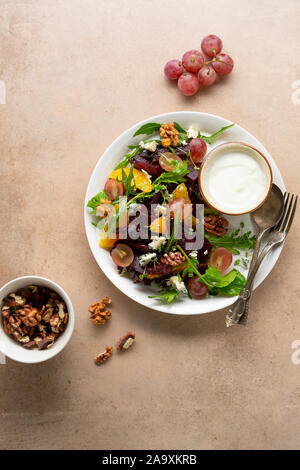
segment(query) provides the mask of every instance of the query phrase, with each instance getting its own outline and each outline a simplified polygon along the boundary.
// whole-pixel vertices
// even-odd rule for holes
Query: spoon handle
[[[244,295],[245,290],[248,283],[247,281],[245,288],[241,292],[237,300],[233,303],[228,312],[226,316],[226,325],[231,326],[235,324],[241,324],[245,325],[247,323],[247,319],[249,310],[250,300],[250,296],[248,299],[248,295]],[[248,280],[249,278],[257,260],[263,236],[267,230],[262,230],[258,234],[248,274]]]
[[[266,231],[267,230],[261,230],[258,235],[256,242],[251,261],[249,268],[248,275],[249,276],[253,270],[253,268],[255,265],[257,260],[261,245],[262,239]],[[250,306],[251,296],[250,294],[250,296],[245,302],[244,312],[240,318],[239,323],[243,325],[247,324],[248,315]]]

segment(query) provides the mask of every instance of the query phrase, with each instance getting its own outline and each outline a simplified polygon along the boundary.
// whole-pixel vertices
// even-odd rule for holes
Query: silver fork
[[[284,200],[284,209],[282,217],[280,220],[270,233],[268,240],[251,271],[247,279],[245,286],[240,293],[239,296],[241,302],[248,301],[248,306],[252,294],[254,278],[262,262],[273,247],[282,243],[290,229],[293,221],[296,209],[298,196],[289,193],[285,193]],[[240,322],[244,314],[243,308],[241,314],[236,322],[232,322],[230,316],[226,316],[226,326],[228,327]],[[248,314],[247,310],[246,314]]]

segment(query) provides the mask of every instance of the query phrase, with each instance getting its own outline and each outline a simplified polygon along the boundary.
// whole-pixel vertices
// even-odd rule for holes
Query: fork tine
[[[276,225],[273,230],[280,230],[280,229],[282,222],[283,221],[286,214],[287,206],[288,201],[290,193],[285,192],[284,197],[284,207],[282,215],[280,219]]]
[[[290,216],[285,232],[286,234],[286,236],[289,231],[291,227],[294,217],[296,209],[297,204],[298,196],[296,196],[294,202],[294,203]]]
[[[287,208],[284,219],[283,220],[280,229],[281,232],[285,232],[289,219],[290,215],[293,205],[293,203],[294,195],[289,195],[291,196],[289,200]]]

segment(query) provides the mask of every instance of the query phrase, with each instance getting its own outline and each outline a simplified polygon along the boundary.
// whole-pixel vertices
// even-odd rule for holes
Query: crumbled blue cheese
[[[187,294],[187,290],[184,283],[179,275],[175,275],[173,276],[172,276],[167,280],[167,284],[175,289],[180,293],[183,294]]]
[[[155,152],[157,147],[157,143],[154,141],[150,142],[145,143],[145,149],[151,152]]]
[[[167,240],[166,237],[162,236],[153,236],[151,241],[148,246],[150,249],[154,250],[154,251],[159,249],[163,246],[164,246]]]
[[[129,216],[135,216],[137,211],[140,207],[141,205],[137,203],[133,203],[129,205],[127,212]]]
[[[198,131],[191,126],[190,126],[187,131],[187,137],[193,139],[193,138],[197,138],[198,134]]]
[[[167,210],[168,210],[166,205],[161,205],[157,204],[154,210],[154,214],[157,216],[161,216],[159,215],[165,216],[167,214]]]
[[[191,258],[195,258],[196,259],[198,255],[198,254],[197,250],[193,250],[193,251],[189,253],[189,255]]]
[[[139,263],[142,267],[147,265],[147,264],[155,259],[157,255],[155,254],[157,253],[146,253],[138,257],[139,260]]]
[[[241,259],[241,264],[244,269],[248,269],[249,268],[250,260],[250,259],[243,257]]]
[[[188,144],[186,140],[183,140],[182,143],[183,146],[186,146]]]
[[[145,147],[145,145],[144,141],[140,141],[139,143],[139,147],[142,149],[146,148]]]

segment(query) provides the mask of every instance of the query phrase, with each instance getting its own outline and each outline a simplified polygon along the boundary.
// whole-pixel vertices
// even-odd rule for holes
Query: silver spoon
[[[276,184],[272,184],[272,189],[269,196],[263,205],[253,212],[251,213],[251,217],[258,228],[258,234],[251,262],[249,269],[248,276],[256,263],[261,244],[262,239],[266,232],[276,225],[276,224],[280,219],[282,215],[284,207],[284,197],[281,191]],[[240,293],[240,295],[234,304],[230,308],[226,318],[226,325],[231,326],[237,323],[246,324],[250,302],[250,298],[244,298]]]

